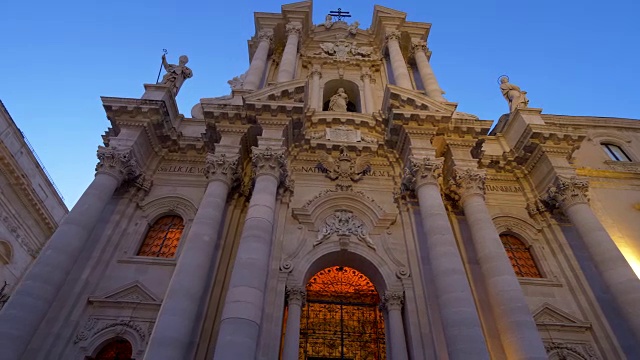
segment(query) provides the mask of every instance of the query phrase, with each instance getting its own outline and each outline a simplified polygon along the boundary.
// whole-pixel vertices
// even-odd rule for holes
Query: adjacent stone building
[[[283,5],[281,13],[255,13],[256,35],[249,41],[250,68],[229,82],[233,90],[229,96],[201,99],[187,118],[179,112],[174,97],[192,74],[185,57],[176,65],[164,62],[167,73],[160,84],[146,85],[141,99],[102,97],[110,126],[98,151],[97,176],[53,236],[0,315],[0,359],[262,359],[358,359],[640,359],[640,281],[632,268],[639,260],[640,204],[640,124],[635,120],[549,115],[529,105],[525,92],[504,77],[499,85],[510,109],[490,132],[493,122],[457,110],[455,99],[445,99],[429,63],[428,23],[408,22],[405,13],[375,5],[368,30],[328,16],[325,22],[313,25],[311,1]]]
[[[18,283],[33,261],[38,256],[47,240],[53,233],[68,211],[55,186],[26,139],[13,120],[0,100],[0,310]]]

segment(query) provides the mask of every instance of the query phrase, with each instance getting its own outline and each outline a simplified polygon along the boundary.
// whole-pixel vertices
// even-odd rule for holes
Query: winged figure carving
[[[331,55],[335,54],[335,45],[332,43],[321,43],[320,46],[325,53],[329,55]]]
[[[319,167],[326,171],[326,176],[332,180],[336,180],[336,188],[343,190],[350,189],[353,183],[361,179],[370,168],[371,160],[374,156],[373,154],[368,154],[357,157],[354,161],[351,157],[346,147],[342,146],[340,149],[340,154],[337,160],[325,153],[320,153],[319,158]]]

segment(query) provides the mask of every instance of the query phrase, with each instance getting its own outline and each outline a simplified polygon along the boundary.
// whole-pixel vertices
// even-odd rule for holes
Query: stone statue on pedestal
[[[328,109],[330,111],[339,111],[346,112],[347,110],[348,96],[343,88],[339,88],[335,94],[331,97]]]
[[[185,54],[179,57],[179,62],[177,65],[168,63],[164,54],[162,56],[162,64],[166,71],[166,73],[163,77],[160,83],[163,84],[170,85],[173,95],[177,96],[180,88],[185,80],[193,76],[192,70],[185,65],[188,63],[188,58]]]
[[[517,86],[513,84],[509,83],[509,79],[508,76],[501,76],[499,80],[500,82],[500,88],[504,98],[508,101],[510,113],[519,108],[527,108],[529,101],[526,96],[527,92],[522,90]]]

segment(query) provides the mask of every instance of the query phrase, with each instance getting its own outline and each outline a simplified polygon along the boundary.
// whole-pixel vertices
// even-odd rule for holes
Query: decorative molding
[[[567,332],[573,332],[582,333],[587,331],[591,328],[591,324],[580,319],[566,312],[555,306],[545,302],[533,312],[533,317],[536,324],[539,329],[548,331],[551,330]]]
[[[263,29],[258,32],[257,37],[260,41],[266,41],[270,43],[272,42],[274,33],[273,30],[269,29]]]
[[[547,196],[542,200],[545,202],[552,208],[561,208],[565,210],[570,207],[577,204],[588,204],[589,200],[588,191],[589,185],[586,179],[573,176],[569,177],[558,175],[553,183],[549,187],[547,191]]]
[[[455,166],[453,175],[449,182],[450,189],[450,193],[453,194],[456,200],[463,201],[465,197],[476,195],[482,196],[484,199],[485,190],[486,172],[482,170],[477,170],[468,168],[464,169]]]
[[[592,344],[586,343],[554,342],[556,341],[546,342],[544,343],[548,356],[549,354],[549,359],[555,360],[570,359],[599,360],[600,358],[597,354]],[[567,357],[567,353],[574,355],[571,357]]]
[[[254,177],[265,175],[270,175],[279,180],[287,176],[286,160],[285,155],[285,149],[273,149],[269,147],[264,148],[252,147],[251,157],[253,166]]]
[[[90,304],[98,306],[114,306],[118,307],[127,306],[133,306],[138,307],[143,306],[160,309],[161,302],[158,297],[151,292],[148,288],[138,281],[135,281],[130,283],[123,285],[100,296],[90,296],[88,300]]]
[[[144,212],[147,217],[152,218],[166,212],[175,212],[179,214],[184,218],[185,222],[189,219],[193,219],[197,211],[197,207],[193,203],[193,202],[186,198],[178,195],[172,195],[153,199],[139,204],[140,209]]]
[[[438,185],[442,174],[443,159],[432,159],[428,157],[420,159],[415,157],[411,157],[407,166],[404,170],[404,175],[402,181],[402,191],[414,190],[421,186],[429,184]]]
[[[112,329],[118,330],[120,332],[125,329],[127,329],[134,333],[139,340],[140,345],[146,345],[152,331],[155,322],[152,320],[133,320],[120,317],[113,317],[91,316],[87,320],[76,334],[74,340],[74,344],[89,342],[94,338],[98,336],[103,332]]]
[[[286,26],[285,31],[288,36],[295,35],[300,35],[302,30],[302,24],[299,22],[289,22]]]
[[[339,237],[343,237],[354,236],[372,249],[377,249],[369,236],[368,231],[362,221],[350,211],[344,210],[338,210],[333,214],[326,218],[323,225],[319,230],[316,240],[313,245],[314,247],[320,244],[330,237],[335,234]]]

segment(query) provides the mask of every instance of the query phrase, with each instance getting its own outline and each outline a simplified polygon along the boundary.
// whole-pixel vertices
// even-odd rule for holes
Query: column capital
[[[385,37],[386,41],[394,40],[399,41],[401,36],[401,31],[397,30],[393,30],[391,31],[387,31],[385,35]]]
[[[272,29],[263,29],[258,32],[257,36],[260,41],[266,41],[270,43],[271,43],[274,33]]]
[[[364,67],[361,71],[361,80],[371,80],[372,76],[372,72],[371,72],[370,68]]]
[[[286,26],[286,30],[285,28],[286,33],[288,36],[295,35],[300,35],[302,30],[302,24],[299,22],[293,21],[295,22],[289,22]]]
[[[298,305],[301,307],[306,303],[306,289],[303,287],[286,287],[286,297],[287,303],[291,305],[293,304]]]
[[[309,75],[312,76],[318,75],[320,77],[322,76],[321,67],[321,65],[319,64],[313,64],[311,68],[310,67]]]
[[[429,184],[438,186],[442,174],[443,158],[436,159],[432,159],[428,157],[420,158],[414,157],[410,157],[409,162],[405,168],[403,181],[402,182],[412,190],[416,190],[423,185]]]
[[[411,42],[411,49],[414,54],[417,52],[425,52],[426,54],[427,48],[426,41],[417,39],[412,39]]]
[[[224,153],[216,154],[218,153],[209,153],[206,158],[205,173],[206,178],[210,181],[220,181],[224,182],[230,186],[234,183],[233,182],[239,179],[238,163],[239,155],[228,155]]]
[[[485,191],[486,171],[476,169],[455,167],[453,170],[453,175],[450,181],[450,190],[460,201],[464,201],[464,198],[474,195],[478,195],[484,198]]]
[[[588,204],[589,200],[588,191],[589,185],[586,179],[575,176],[564,176],[558,175],[553,183],[549,187],[547,191],[547,202],[554,207],[559,207],[565,210],[570,207],[577,204]]]
[[[122,150],[115,147],[109,147],[99,146],[97,153],[98,163],[95,170],[97,174],[103,173],[114,177],[120,182],[126,179],[132,179],[141,174],[140,168],[131,149],[126,149]]]
[[[279,181],[286,177],[287,172],[286,163],[285,150],[284,148],[274,149],[270,147],[262,148],[256,147],[252,147],[251,157],[254,168],[254,173],[256,177],[263,175],[270,175],[278,179]]]
[[[381,305],[382,307],[388,310],[401,310],[404,302],[404,296],[403,292],[398,292],[388,291],[383,294]]]

